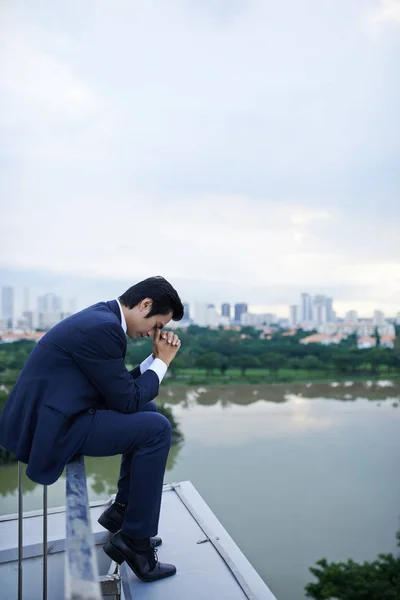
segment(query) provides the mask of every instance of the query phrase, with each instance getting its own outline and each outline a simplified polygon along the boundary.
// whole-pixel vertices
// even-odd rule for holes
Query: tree
[[[169,369],[171,373],[173,378],[175,379],[179,370],[185,368],[185,357],[178,353],[177,355],[171,363]]]
[[[316,566],[309,569],[316,578],[318,582],[308,584],[305,589],[307,597],[317,600],[400,600],[400,556],[395,557],[391,554],[380,554],[376,560],[359,564],[352,560],[336,563],[328,563],[326,559],[317,560]],[[396,535],[398,543],[400,547],[400,530]]]
[[[8,362],[7,355],[8,354],[4,351],[0,351],[0,371],[2,371],[6,370]]]
[[[222,376],[223,375],[224,375],[228,369],[229,367],[229,362],[227,358],[225,357],[221,357],[220,365],[219,368]]]
[[[245,376],[247,369],[252,368],[260,368],[260,362],[258,358],[251,355],[241,354],[243,355],[235,356],[233,357],[231,362],[232,366],[234,366],[240,369],[242,376]]]
[[[199,368],[205,369],[208,375],[211,375],[214,370],[220,368],[221,359],[219,354],[215,352],[208,352],[201,355],[196,358],[196,366]]]
[[[383,365],[387,366],[390,365],[390,350],[380,347],[375,347],[367,350],[366,355],[367,362],[369,362],[371,372],[376,375],[379,373],[379,367]]]
[[[262,359],[262,365],[268,369],[276,374],[280,368],[282,368],[285,360],[283,355],[276,353],[271,352],[264,355]]]
[[[303,369],[308,370],[306,371],[320,370],[323,368],[323,364],[317,357],[310,355],[305,356],[300,362]]]

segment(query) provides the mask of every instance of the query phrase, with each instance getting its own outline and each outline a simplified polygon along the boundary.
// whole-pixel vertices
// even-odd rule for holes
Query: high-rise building
[[[327,322],[327,312],[326,299],[324,295],[317,295],[314,297],[313,310],[313,321],[319,326]]]
[[[251,313],[247,312],[241,314],[241,325],[247,326],[258,327],[270,326],[270,325],[278,322],[277,316],[271,313]]]
[[[356,324],[358,323],[358,316],[357,311],[352,310],[347,312],[345,318],[345,322]]]
[[[2,317],[5,321],[7,328],[13,328],[14,310],[14,288],[7,286],[2,286],[2,309],[1,313]]]
[[[291,305],[289,309],[289,319],[290,325],[294,327],[299,324],[299,307],[296,305]]]
[[[245,303],[237,303],[236,305],[235,303],[234,314],[234,318],[235,322],[240,323],[241,321],[241,315],[248,312],[248,305]]]
[[[385,319],[384,314],[382,311],[376,310],[374,311],[373,320],[373,325],[376,327],[380,327],[384,325],[385,323]]]
[[[204,327],[216,327],[219,323],[219,316],[215,308],[214,304],[206,303],[195,303],[194,312],[194,320],[197,325]]]
[[[28,330],[32,330],[33,328],[33,320],[34,314],[32,311],[26,310],[28,311],[23,311],[22,315],[24,320],[26,323],[26,327]]]
[[[29,287],[24,287],[23,292],[23,312],[26,312],[30,310],[30,292]]]
[[[230,303],[223,303],[221,306],[221,316],[231,318],[231,307]]]
[[[304,322],[310,322],[313,320],[312,301],[311,295],[307,293],[302,293],[301,296],[301,321]]]
[[[336,317],[335,313],[333,309],[333,300],[330,296],[325,298],[326,310],[326,316],[327,322],[331,323],[336,321]]]
[[[61,312],[62,308],[62,298],[52,293],[47,293],[43,296],[38,297],[37,303],[37,307],[38,313],[56,313]]]
[[[190,320],[190,307],[189,303],[185,302],[183,302],[184,312],[183,320],[187,321]]]

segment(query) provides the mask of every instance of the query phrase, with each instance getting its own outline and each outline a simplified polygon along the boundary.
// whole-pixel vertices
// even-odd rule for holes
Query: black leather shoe
[[[136,576],[145,582],[150,582],[169,577],[175,574],[176,570],[175,566],[168,564],[159,562],[157,558],[157,551],[151,546],[146,550],[140,550],[134,547],[132,541],[119,530],[105,545],[104,548],[105,553],[113,560],[121,565],[125,560]]]
[[[109,531],[114,534],[118,532],[121,528],[123,523],[125,511],[125,505],[114,503],[104,511],[99,518],[98,521],[103,527]],[[159,537],[153,537],[149,539],[151,540],[152,547],[159,547],[162,543],[162,539]]]

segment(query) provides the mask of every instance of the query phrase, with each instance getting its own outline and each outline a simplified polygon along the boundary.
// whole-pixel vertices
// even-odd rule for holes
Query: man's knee
[[[148,401],[139,412],[158,412],[158,409],[156,403],[153,401]]]
[[[161,436],[165,440],[170,442],[172,437],[172,427],[170,422],[163,414],[158,413],[153,415],[152,416],[151,421],[154,433],[157,433],[157,436]]]

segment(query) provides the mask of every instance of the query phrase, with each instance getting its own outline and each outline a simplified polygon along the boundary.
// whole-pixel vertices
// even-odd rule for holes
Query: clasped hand
[[[181,345],[181,341],[177,335],[172,332],[168,331],[161,331],[160,329],[156,329],[154,336],[153,343],[153,358],[159,358],[169,366],[171,362],[175,357]]]

